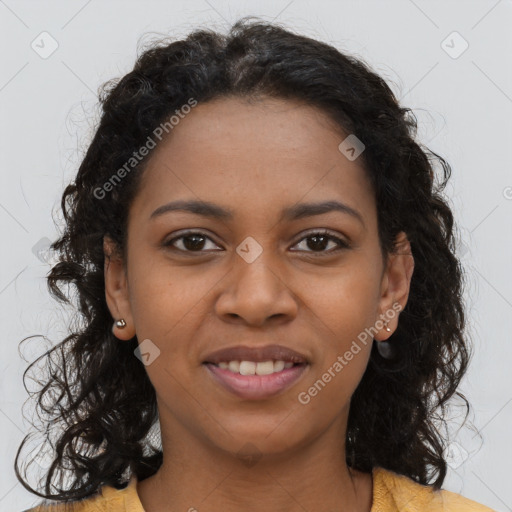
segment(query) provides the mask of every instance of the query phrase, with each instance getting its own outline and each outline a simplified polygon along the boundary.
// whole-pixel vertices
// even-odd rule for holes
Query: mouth
[[[303,363],[286,363],[282,361],[255,362],[249,361],[231,361],[226,364],[203,363],[212,379],[234,395],[247,400],[261,400],[270,398],[282,393],[298,381],[310,365]],[[256,370],[271,373],[257,374]]]
[[[304,374],[310,366],[308,359],[300,353],[279,345],[272,345],[265,347],[246,347],[242,346],[225,349],[215,352],[206,358],[203,365],[214,382],[221,385],[224,389],[241,398],[248,400],[260,400],[270,398],[284,392],[298,381]]]
[[[242,361],[233,360],[231,361],[222,361],[217,364],[206,362],[202,364],[211,365],[234,374],[246,376],[256,375],[263,376],[281,373],[283,370],[292,368],[295,366],[302,366],[306,363],[294,363],[290,361],[278,360],[272,360],[259,362],[246,360]]]
[[[218,365],[221,363],[240,362],[255,362],[253,363],[263,362],[267,363],[270,361],[277,362],[282,361],[285,363],[297,363],[301,364],[309,362],[306,356],[296,351],[281,345],[269,345],[261,347],[251,347],[239,345],[241,346],[230,347],[218,350],[206,356],[204,362]]]

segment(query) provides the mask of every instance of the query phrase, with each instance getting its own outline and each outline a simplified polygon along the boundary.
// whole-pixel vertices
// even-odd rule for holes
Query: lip
[[[214,352],[205,357],[204,363],[210,363],[217,364],[221,362],[238,361],[246,361],[261,362],[271,360],[282,360],[286,362],[291,362],[301,364],[309,363],[306,356],[285,346],[279,345],[269,345],[261,347],[238,346],[221,349]]]
[[[270,398],[285,391],[298,381],[304,374],[309,366],[309,364],[300,364],[269,375],[243,375],[234,373],[227,369],[223,369],[211,363],[203,363],[209,374],[214,380],[218,382],[226,389],[241,398],[248,400],[260,400]]]

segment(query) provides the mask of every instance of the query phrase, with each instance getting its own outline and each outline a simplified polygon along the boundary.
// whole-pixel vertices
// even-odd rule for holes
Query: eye
[[[310,233],[301,239],[298,245],[299,245],[305,241],[310,240],[311,242],[306,242],[305,246],[314,249],[305,252],[310,252],[324,254],[331,254],[350,247],[348,243],[336,236],[335,236],[324,230],[325,231],[318,231]],[[332,250],[327,251],[323,250],[329,245],[329,241],[334,241],[336,247]]]
[[[182,234],[167,241],[162,244],[165,247],[170,247],[182,252],[211,252],[219,248],[208,235],[199,231],[191,231]],[[311,240],[305,244],[310,250],[303,249],[305,252],[325,254],[330,254],[351,247],[348,243],[324,230],[312,232],[302,238],[296,246],[300,245],[304,241]],[[334,242],[335,248],[327,251],[324,251],[329,244],[329,241]],[[207,241],[211,242],[214,247],[208,250],[204,247],[208,245]]]
[[[213,243],[211,238],[209,238],[205,233],[194,231],[184,233],[179,236],[172,239],[161,244],[166,247],[171,247],[183,252],[211,252],[202,250],[206,244],[205,245],[205,240],[209,240]],[[180,242],[181,247],[176,246],[175,242]],[[215,244],[212,244],[216,247],[219,247]]]

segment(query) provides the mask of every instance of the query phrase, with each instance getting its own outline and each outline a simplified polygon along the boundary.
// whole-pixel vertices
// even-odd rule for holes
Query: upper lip
[[[238,361],[249,361],[260,362],[272,360],[282,360],[286,362],[301,363],[308,363],[307,358],[303,355],[289,348],[279,345],[269,345],[261,347],[238,346],[221,349],[210,354],[205,358],[204,363],[210,363],[217,364],[221,362]]]

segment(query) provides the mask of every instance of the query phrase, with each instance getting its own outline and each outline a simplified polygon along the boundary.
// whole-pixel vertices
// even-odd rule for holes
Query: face
[[[297,102],[265,98],[251,104],[241,99],[221,99],[196,106],[154,150],[129,213],[127,262],[114,257],[110,243],[105,240],[105,252],[113,256],[105,261],[106,298],[114,319],[124,318],[128,326],[113,331],[120,340],[136,336],[143,352],[149,353],[146,370],[157,394],[162,436],[168,439],[187,438],[221,452],[237,452],[249,441],[262,453],[272,455],[299,448],[323,435],[341,440],[345,430],[350,399],[367,366],[372,340],[385,340],[396,327],[398,315],[388,316],[390,333],[378,321],[386,311],[405,307],[412,270],[411,257],[391,256],[386,266],[379,246],[375,197],[360,159],[348,160],[337,147],[346,136],[321,111]],[[300,361],[270,375],[236,375],[230,370],[209,363],[214,352],[232,347],[263,348],[275,344],[298,353]],[[174,202],[200,201],[215,206],[201,212],[167,206]],[[225,356],[225,360],[247,360],[243,372],[253,372],[257,356]],[[290,355],[261,354],[263,359],[291,359]],[[373,326],[375,334],[363,343],[361,333]],[[310,206],[330,202],[339,208]],[[270,371],[266,362],[258,372]]]

